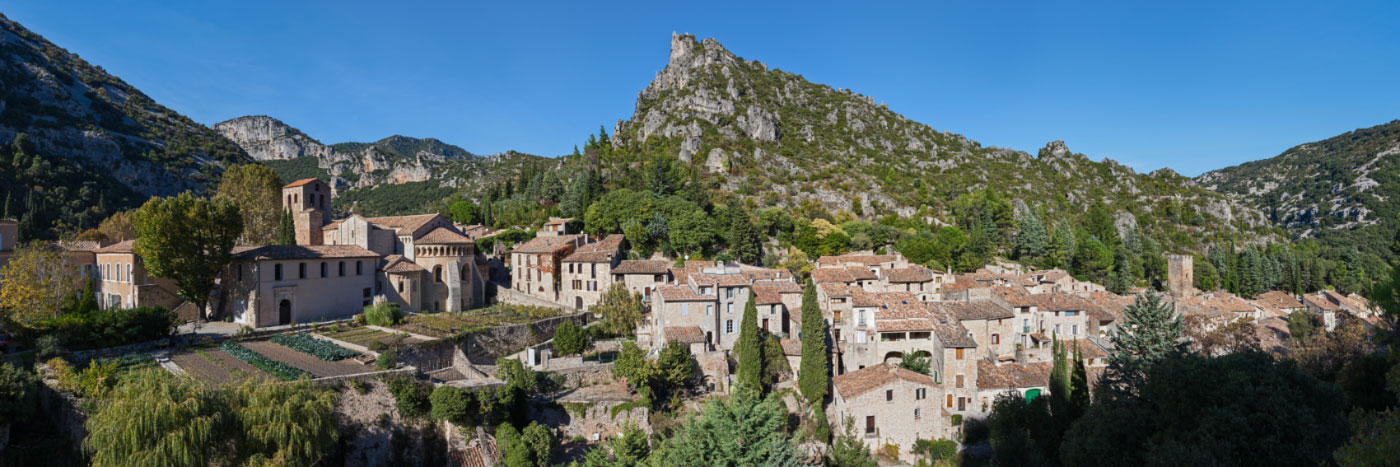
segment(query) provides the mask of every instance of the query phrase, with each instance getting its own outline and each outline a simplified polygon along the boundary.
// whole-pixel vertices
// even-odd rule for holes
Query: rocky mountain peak
[[[307,156],[328,159],[332,158],[332,149],[309,137],[300,131],[275,118],[261,115],[257,116],[244,116],[218,123],[211,127],[236,144],[256,160],[284,160]]]
[[[1056,140],[1046,144],[1046,146],[1039,151],[1038,158],[1048,158],[1059,159],[1064,158],[1070,154],[1070,153],[1064,141],[1060,140]]]

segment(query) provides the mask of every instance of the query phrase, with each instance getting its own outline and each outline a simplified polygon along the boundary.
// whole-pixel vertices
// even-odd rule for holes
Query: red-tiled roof
[[[928,307],[936,312],[945,313],[959,320],[985,320],[1014,318],[1014,313],[1010,310],[1005,308],[991,301],[982,300],[967,302],[956,301],[950,302],[937,302],[929,303]]]
[[[415,240],[414,244],[454,244],[473,243],[472,239],[456,232],[454,228],[444,227],[439,227],[427,233]]]
[[[842,283],[820,283],[816,285],[829,297],[847,297],[851,296],[850,288]]]
[[[797,339],[782,339],[780,342],[784,355],[789,356],[801,356],[801,342]]]
[[[664,301],[712,301],[716,299],[716,296],[702,295],[695,292],[691,287],[684,285],[678,286],[664,285],[656,288],[656,291]]]
[[[379,257],[379,255],[361,247],[353,245],[272,245],[256,247],[235,247],[233,251],[233,257],[237,259],[258,260],[307,259],[340,258]]]
[[[304,179],[297,180],[289,184],[284,186],[284,188],[289,188],[302,186],[310,183],[320,181],[316,178],[306,178]]]
[[[584,245],[574,250],[576,251],[563,259],[566,262],[609,263],[620,254],[621,246],[624,236],[620,234],[610,234],[601,241]]]
[[[936,383],[931,377],[890,364],[883,363],[836,376],[831,380],[838,394],[845,399],[849,400],[871,391],[888,385],[898,380],[902,380],[933,387]]]
[[[615,274],[646,274],[650,275],[667,274],[670,266],[672,262],[664,260],[622,260],[619,265],[611,271]]]
[[[366,218],[366,220],[380,228],[388,230],[393,230],[399,235],[405,235],[417,230],[429,222],[441,216],[437,214],[422,214],[418,215],[393,216]]]
[[[127,240],[93,250],[96,253],[130,253],[134,252],[134,240]]]
[[[384,258],[384,262],[380,269],[386,273],[395,274],[403,274],[426,271],[425,269],[413,262],[408,260],[403,255],[389,255]]]
[[[753,283],[752,288],[755,294],[755,305],[769,305],[783,303],[781,299],[783,294],[798,294],[802,293],[801,286],[789,281],[758,281]]]
[[[811,276],[813,281],[817,283],[849,283],[857,280],[844,268],[817,268],[812,271]]]
[[[989,389],[1043,387],[1048,386],[1049,376],[1053,369],[1053,364],[1049,362],[1043,362],[1019,364],[1014,363],[999,365],[980,358],[977,362],[978,379],[977,377],[977,386],[981,389]]]
[[[894,268],[886,270],[885,274],[889,282],[894,283],[916,283],[929,282],[933,280],[933,272],[922,266],[915,265],[905,268]]]
[[[689,344],[705,342],[704,332],[697,326],[677,326],[673,327],[664,327],[664,334],[667,340]]]
[[[540,236],[515,246],[512,252],[516,253],[533,254],[550,254],[565,253],[574,247],[575,243],[582,235],[562,235],[560,236]]]

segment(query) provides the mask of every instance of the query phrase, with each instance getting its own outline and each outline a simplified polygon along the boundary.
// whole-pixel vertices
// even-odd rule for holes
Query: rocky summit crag
[[[615,126],[611,159],[602,161],[605,170],[620,170],[658,152],[672,155],[712,180],[719,189],[769,204],[794,206],[816,203],[831,211],[850,211],[872,217],[888,214],[937,218],[957,196],[987,187],[1016,198],[1021,205],[1043,208],[1051,215],[1077,215],[1093,202],[1106,202],[1123,228],[1134,224],[1175,248],[1198,250],[1208,243],[1223,240],[1253,242],[1276,238],[1278,233],[1261,210],[1201,186],[1167,169],[1143,174],[1111,160],[1096,161],[1070,151],[1062,141],[1051,142],[1035,156],[1020,151],[986,146],[963,136],[909,120],[871,97],[807,81],[801,76],[738,57],[713,40],[678,33],[672,37],[669,62],[638,98],[633,116]]]

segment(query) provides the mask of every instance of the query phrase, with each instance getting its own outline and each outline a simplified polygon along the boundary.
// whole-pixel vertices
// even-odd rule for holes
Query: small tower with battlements
[[[283,208],[289,211],[294,218],[296,245],[323,245],[324,241],[322,228],[329,222],[332,193],[328,185],[315,177],[296,181],[283,187]]]

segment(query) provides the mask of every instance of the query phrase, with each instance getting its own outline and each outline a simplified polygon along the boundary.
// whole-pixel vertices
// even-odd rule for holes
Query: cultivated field
[[[392,345],[417,342],[422,340],[409,337],[405,335],[388,332],[365,326],[339,330],[335,332],[320,332],[323,336],[341,341],[366,347],[370,347],[372,342],[377,341],[387,345]]]
[[[213,346],[205,348],[194,348],[171,355],[171,360],[187,373],[201,380],[214,385],[238,381],[250,377],[262,379],[277,379],[265,371],[239,359],[219,348]],[[349,375],[374,371],[373,367],[365,365],[354,359],[345,359],[337,361],[326,361],[309,354],[266,340],[240,341],[241,345],[266,358],[308,372],[312,378],[318,378]]]
[[[528,323],[544,319],[568,315],[569,311],[547,307],[537,307],[502,304],[479,310],[410,315],[404,322],[393,329],[440,338],[447,338],[463,333],[493,327]]]

